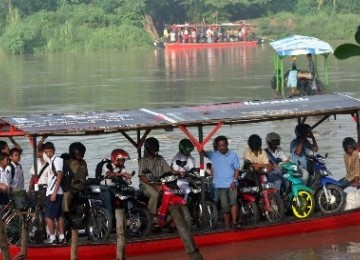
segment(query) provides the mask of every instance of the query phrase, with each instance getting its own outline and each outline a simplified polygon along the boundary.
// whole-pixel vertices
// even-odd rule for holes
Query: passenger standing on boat
[[[62,209],[63,191],[60,185],[63,177],[63,159],[55,155],[55,145],[51,142],[46,142],[43,146],[44,155],[44,160],[50,164],[54,164],[55,172],[51,169],[47,178],[47,184],[45,214],[45,219],[49,230],[50,236],[44,243],[55,244],[57,241],[55,227],[55,219],[57,222],[57,226],[59,233],[59,242],[62,243],[65,241],[64,230],[64,222]]]
[[[175,29],[172,29],[170,33],[170,42],[175,42],[176,40],[176,36]]]
[[[191,157],[191,153],[194,149],[194,146],[190,140],[185,138],[186,139],[182,139],[179,143],[179,150],[172,160],[171,162],[171,166],[175,171],[180,172],[184,172],[192,170],[195,166],[195,160],[192,155]],[[187,200],[188,196],[191,191],[188,180],[181,178],[180,177],[177,181],[177,186],[185,192],[185,196],[184,199]]]
[[[350,185],[355,186],[359,188],[360,186],[360,165],[359,156],[358,149],[357,151],[358,145],[357,143],[353,138],[349,137],[345,137],[342,144],[345,153],[344,154],[344,162],[346,169],[346,173],[347,173],[345,177],[339,180],[339,181],[341,185],[344,189],[350,186]]]
[[[311,173],[312,169],[308,169],[307,156],[311,151],[316,152],[318,151],[318,146],[315,138],[311,130],[311,127],[307,124],[298,124],[295,129],[296,138],[291,142],[290,147],[291,161],[296,164],[300,163],[300,164],[303,169],[303,176],[302,178],[306,185],[309,175],[309,170]],[[308,139],[309,137],[312,141],[312,144]]]
[[[164,27],[163,36],[164,42],[168,42],[169,40],[169,35],[168,28],[166,26]]]
[[[196,30],[197,29],[193,28],[191,30],[191,41],[192,43],[196,43],[197,41],[197,35]]]
[[[9,156],[8,154],[4,152],[0,152],[0,205],[5,204],[8,202],[9,198],[8,193],[10,190],[10,186],[7,179],[6,170],[7,167],[9,162]]]
[[[269,161],[270,161],[273,166],[273,170],[272,171],[268,173],[268,181],[269,181],[274,183],[276,188],[280,191],[281,186],[283,178],[283,174],[278,164],[281,162],[285,162],[289,161],[289,157],[288,157],[280,146],[280,142],[281,140],[280,135],[274,132],[271,132],[266,135],[267,148],[265,148],[265,152],[267,153]]]
[[[216,137],[215,141],[216,149],[218,150],[210,151],[202,151],[203,154],[212,162],[214,178],[215,182],[215,186],[219,193],[220,202],[224,217],[224,220],[226,228],[230,228],[230,215],[231,213],[232,227],[235,228],[239,227],[237,221],[238,210],[237,199],[237,187],[236,185],[239,175],[240,164],[238,156],[236,153],[228,148],[228,139],[224,136],[220,136]]]
[[[75,142],[69,145],[69,151],[70,159],[66,161],[64,159],[63,163],[67,165],[68,168],[72,175],[69,190],[64,191],[63,197],[62,208],[65,218],[68,222],[70,227],[72,227],[71,217],[69,213],[73,200],[75,203],[77,195],[86,188],[86,178],[88,174],[87,162],[83,159],[86,151],[86,147],[80,142]]]
[[[188,43],[189,41],[189,32],[187,28],[185,28],[183,34],[183,43]]]
[[[139,174],[140,183],[139,188],[144,192],[145,196],[149,197],[148,209],[153,218],[153,222],[157,222],[157,206],[159,197],[159,193],[161,186],[157,184],[152,183],[156,178],[161,176],[163,173],[167,173],[169,172],[175,175],[180,175],[180,172],[173,170],[168,164],[162,156],[158,154],[159,150],[159,142],[155,137],[150,137],[145,140],[144,145],[144,156],[140,159],[139,164],[139,169],[138,176]]]
[[[39,192],[41,201],[45,201],[46,193],[47,176],[49,175],[50,168],[49,163],[44,161],[43,156],[43,143],[47,137],[43,136],[40,140],[37,146],[37,173],[35,177],[35,167],[33,164],[30,170],[31,179],[30,182],[29,186],[29,190],[31,193],[34,189],[36,183],[38,186]]]
[[[212,27],[208,27],[208,30],[207,28],[206,33],[207,43],[212,43],[213,41],[214,33],[212,29],[210,28]]]
[[[24,184],[24,173],[22,167],[20,163],[21,157],[21,150],[16,147],[15,147],[11,149],[10,150],[10,161],[9,165],[11,169],[9,176],[11,180],[10,185],[12,189],[19,189],[23,190],[25,189]]]
[[[308,53],[306,57],[307,57],[308,63],[307,71],[310,72],[311,76],[312,76],[312,80],[309,80],[308,83],[308,89],[316,90],[316,69],[315,64],[312,58],[312,54]]]
[[[8,154],[9,154],[10,149],[6,141],[0,140],[0,152],[4,152]],[[21,150],[22,152],[22,149],[20,145],[15,141],[13,137],[8,137],[11,142],[14,146],[15,147]]]

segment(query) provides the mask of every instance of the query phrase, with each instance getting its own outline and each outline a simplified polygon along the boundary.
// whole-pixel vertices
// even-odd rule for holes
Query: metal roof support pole
[[[204,154],[200,153],[200,170],[201,188],[201,199],[202,207],[204,210],[205,192],[205,184],[204,180],[205,176],[204,165]],[[200,123],[200,125],[198,125],[198,134],[199,142],[202,143],[203,141],[203,127]]]
[[[120,131],[125,138],[137,149],[138,153],[138,159],[142,158],[141,157],[141,148],[146,138],[151,131],[151,129],[147,129],[141,138],[140,130],[138,128],[137,133],[137,142],[134,141],[132,137],[131,137],[124,131]]]
[[[325,76],[325,93],[328,93],[329,82],[328,75],[328,54],[325,54],[324,57],[324,68],[325,72],[324,70]]]
[[[281,96],[284,97],[285,97],[285,89],[284,74],[284,66],[283,61],[284,60],[280,59],[280,64],[281,80]]]

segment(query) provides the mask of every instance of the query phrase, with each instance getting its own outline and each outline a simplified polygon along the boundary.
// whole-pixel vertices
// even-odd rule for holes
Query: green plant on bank
[[[360,25],[357,29],[357,31],[355,34],[355,40],[358,44],[359,45],[348,43],[346,43],[341,45],[336,48],[334,54],[336,58],[341,59],[346,59],[355,56],[360,56]]]

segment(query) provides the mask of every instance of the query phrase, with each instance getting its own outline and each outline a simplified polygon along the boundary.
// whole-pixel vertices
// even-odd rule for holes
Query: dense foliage
[[[10,53],[22,53],[82,50],[111,49],[149,46],[153,41],[143,28],[142,21],[143,14],[149,14],[153,19],[155,25],[160,33],[164,25],[168,24],[190,22],[194,23],[199,22],[214,23],[243,20],[255,19],[258,26],[257,33],[274,38],[293,33],[313,35],[327,39],[349,39],[356,28],[357,18],[360,8],[360,0],[339,1],[333,0],[193,0],[153,0],[149,1],[141,0],[34,0],[0,0],[0,47],[3,52]]]

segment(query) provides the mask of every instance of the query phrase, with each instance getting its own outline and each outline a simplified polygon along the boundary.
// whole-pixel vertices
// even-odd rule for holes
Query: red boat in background
[[[164,47],[172,50],[177,49],[200,48],[226,47],[243,46],[255,46],[259,43],[263,42],[262,38],[256,36],[251,30],[251,25],[243,23],[224,23],[222,24],[177,24],[164,28],[163,36],[159,40],[154,43],[156,47]]]

